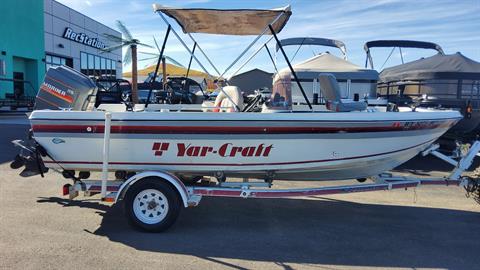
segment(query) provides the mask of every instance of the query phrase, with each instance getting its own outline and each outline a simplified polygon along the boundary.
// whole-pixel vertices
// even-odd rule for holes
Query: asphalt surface
[[[184,209],[174,227],[162,234],[152,234],[135,231],[126,223],[121,207],[100,203],[96,197],[70,201],[59,195],[64,181],[60,175],[50,173],[45,177],[20,178],[19,171],[11,170],[8,165],[17,150],[10,145],[9,140],[24,137],[27,127],[22,116],[0,116],[0,269],[146,269],[330,269],[412,268],[419,269],[479,269],[480,231],[480,206],[465,196],[463,190],[457,187],[422,187],[415,189],[351,194],[323,197],[292,199],[234,199],[204,198],[197,208]],[[401,168],[416,169],[415,173],[425,175],[446,172],[449,167],[433,159],[417,158]],[[313,183],[281,183],[282,186],[309,186]]]

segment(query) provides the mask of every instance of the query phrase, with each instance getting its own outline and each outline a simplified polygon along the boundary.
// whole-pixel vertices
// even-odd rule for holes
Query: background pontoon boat
[[[464,119],[448,132],[451,137],[458,138],[472,132],[476,135],[476,130],[480,123],[480,64],[458,53],[446,56],[440,46],[434,43],[413,41],[395,40],[380,40],[367,42],[365,48],[370,65],[373,69],[373,62],[370,50],[375,47],[412,48],[430,49],[438,51],[436,55],[384,69],[380,74],[378,86],[378,95],[400,105],[416,103],[423,107],[448,108],[457,109],[464,115]]]
[[[327,51],[314,56],[308,59],[292,65],[308,97],[313,104],[324,104],[325,102],[320,90],[319,75],[323,73],[329,73],[334,75],[339,83],[342,99],[348,99],[353,100],[356,94],[361,99],[367,98],[376,99],[376,85],[378,78],[378,72],[374,70],[360,67],[348,61],[346,47],[343,42],[336,40],[321,38],[312,38],[307,37],[303,38],[294,38],[284,39],[280,41],[282,46],[299,46],[298,49],[302,46],[311,45],[333,47],[337,48],[342,52],[342,57],[336,56]],[[294,83],[292,86],[292,96],[294,104],[299,103],[306,103],[299,88]],[[278,74],[289,73],[290,71],[288,67],[279,71]],[[280,78],[276,76],[273,83]],[[276,46],[277,53],[280,46]]]
[[[18,167],[23,160],[28,168],[45,172],[44,166],[62,171],[63,175],[74,180],[74,184],[64,186],[64,193],[74,197],[81,191],[101,192],[103,199],[108,199],[107,191],[111,190],[115,201],[123,200],[127,216],[133,225],[151,231],[165,230],[174,222],[182,205],[186,207],[197,205],[202,195],[254,197],[299,196],[332,193],[333,188],[271,192],[248,190],[253,186],[270,187],[273,180],[338,180],[374,176],[393,168],[417,155],[462,118],[458,111],[424,109],[396,112],[367,109],[364,101],[345,103],[341,98],[341,89],[333,74],[319,74],[319,80],[328,111],[315,111],[285,53],[277,36],[291,16],[290,8],[267,10],[177,9],[154,5],[154,9],[168,25],[157,68],[152,80],[154,82],[169,33],[173,32],[200,66],[204,67],[162,14],[172,17],[181,25],[184,32],[196,43],[190,33],[211,33],[229,35],[260,35],[252,44],[268,33],[275,39],[289,67],[289,72],[274,82],[271,101],[263,107],[261,112],[242,112],[240,108],[247,107],[235,86],[222,87],[217,98],[228,109],[208,112],[188,111],[189,105],[174,108],[169,104],[149,104],[127,111],[126,105],[122,111],[106,111],[95,107],[96,85],[87,77],[65,67],[50,68],[37,97],[37,106],[30,116],[33,133],[29,144],[14,142],[30,154],[18,157],[11,167]],[[334,192],[362,191],[417,186],[419,181],[400,182],[338,188]],[[298,86],[310,111],[295,111],[292,107],[292,87],[294,83]],[[184,181],[210,175],[217,179],[217,186],[186,187]],[[94,190],[89,183],[90,171],[102,171],[101,186]],[[231,176],[242,177],[244,182],[235,184],[229,190],[226,178]],[[119,181],[107,185],[108,173],[114,171]],[[247,178],[258,178],[262,183],[249,183]],[[199,52],[206,56],[198,44]],[[218,72],[219,79],[225,74]],[[460,176],[456,175],[453,180],[459,180]],[[239,57],[224,73],[238,61]]]

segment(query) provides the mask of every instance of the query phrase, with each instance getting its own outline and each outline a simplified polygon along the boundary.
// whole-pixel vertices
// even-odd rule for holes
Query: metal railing
[[[14,92],[15,93],[6,93],[4,98],[0,100],[0,107],[9,106],[13,108],[25,107],[32,108],[34,104],[35,98],[37,91],[33,86],[33,85],[30,81],[17,79],[0,78],[0,82],[11,82],[13,89],[15,83],[24,83],[24,89],[23,93],[18,94]]]

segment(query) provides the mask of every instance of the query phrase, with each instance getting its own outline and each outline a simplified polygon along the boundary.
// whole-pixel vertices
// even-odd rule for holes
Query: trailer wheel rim
[[[147,189],[138,193],[135,198],[133,202],[133,210],[136,217],[142,222],[146,224],[155,224],[160,222],[167,216],[169,209],[168,201],[166,197],[163,193],[158,190],[154,189]]]

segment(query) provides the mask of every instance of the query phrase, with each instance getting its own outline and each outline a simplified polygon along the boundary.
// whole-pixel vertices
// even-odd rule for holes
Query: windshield
[[[269,103],[267,106],[272,110],[292,110],[292,104],[291,81],[291,75],[288,71],[277,75],[274,81],[271,98]]]

